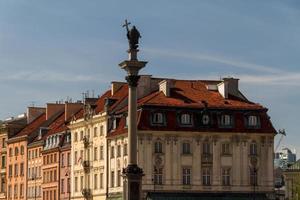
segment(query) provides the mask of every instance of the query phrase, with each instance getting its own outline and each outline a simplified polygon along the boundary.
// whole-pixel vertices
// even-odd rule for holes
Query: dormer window
[[[113,121],[113,129],[116,129],[119,123],[120,119],[121,118],[114,118]]]
[[[246,117],[246,124],[248,128],[258,128],[260,125],[260,121],[258,116],[254,115],[250,115]]]
[[[154,112],[156,113],[152,113],[152,116],[151,121],[153,125],[164,125],[165,121],[165,118],[163,113],[159,112]]]
[[[203,114],[202,116],[202,120],[201,121],[203,125],[208,125],[210,122],[210,118],[208,114]]]
[[[184,113],[180,115],[180,121],[181,125],[192,125],[192,115],[187,113]]]
[[[233,125],[233,116],[228,114],[223,114],[222,116],[221,114],[220,121],[220,126],[225,127],[232,127]]]

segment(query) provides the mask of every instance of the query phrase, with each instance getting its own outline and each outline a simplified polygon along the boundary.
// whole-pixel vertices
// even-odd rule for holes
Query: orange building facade
[[[42,148],[43,142],[42,140],[38,140],[28,145],[28,169],[27,190],[27,199],[30,200],[41,200],[42,198],[41,186],[42,184],[42,176],[41,169],[43,164],[42,155]]]

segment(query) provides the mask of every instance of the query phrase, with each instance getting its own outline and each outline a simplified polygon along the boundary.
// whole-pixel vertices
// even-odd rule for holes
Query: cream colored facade
[[[139,131],[138,135],[138,160],[139,166],[144,170],[143,184],[144,198],[148,192],[169,191],[176,192],[231,192],[248,193],[261,192],[273,194],[273,138],[270,134],[222,133],[181,132]],[[80,156],[80,151],[84,151],[84,146],[78,135],[78,142],[74,141],[74,133],[77,132],[80,136],[80,132],[87,133],[87,128],[99,127],[99,125],[106,125],[105,121],[94,123],[89,123],[83,120],[76,123],[77,129],[73,123],[72,137],[73,135],[72,156],[73,161],[72,170],[73,174],[72,179],[72,197],[76,199],[81,199],[80,178],[83,175],[85,183],[91,190],[93,199],[106,199],[106,185],[108,185],[108,192],[107,197],[121,197],[123,189],[123,181],[120,175],[123,169],[127,164],[126,146],[127,142],[127,138],[123,135],[107,139],[108,148],[107,155],[108,161],[105,160],[91,161],[91,173],[85,174],[83,168],[79,163],[75,164],[74,157],[74,151]],[[251,159],[257,158],[257,186],[254,187],[250,180],[250,169],[252,166]],[[90,145],[90,158],[93,158],[93,148],[106,144],[105,137],[92,137],[91,131],[90,133],[93,142]],[[95,186],[94,176],[99,173],[103,173],[103,189],[96,189],[100,185]],[[155,169],[162,168],[162,183],[154,183]],[[190,169],[190,184],[183,184],[183,169]],[[204,168],[210,170],[209,178],[211,182],[207,186],[203,184]],[[224,185],[223,180],[224,174],[222,174],[223,169],[229,169],[229,185]],[[184,154],[182,150],[183,143],[189,143],[191,148],[190,153]],[[155,153],[155,142],[162,142],[162,153]],[[250,144],[257,144],[257,155],[250,155]],[[209,145],[209,149],[210,153],[208,157],[203,153],[204,143]],[[222,144],[228,144],[229,148],[228,152],[222,152]],[[74,191],[76,187],[74,182],[77,176],[78,192]],[[106,182],[106,174],[108,177],[108,182]],[[80,124],[86,126],[80,128]]]
[[[71,156],[72,160],[71,173],[72,173],[71,180],[71,199],[84,199],[82,191],[84,190],[86,191],[86,195],[91,196],[95,199],[106,199],[106,172],[107,168],[106,147],[107,149],[106,140],[106,128],[107,120],[106,113],[100,113],[102,114],[96,115],[89,119],[81,119],[71,122],[70,128],[72,136],[71,135],[72,141]],[[87,143],[84,142],[87,137]],[[83,167],[85,164],[85,168]]]

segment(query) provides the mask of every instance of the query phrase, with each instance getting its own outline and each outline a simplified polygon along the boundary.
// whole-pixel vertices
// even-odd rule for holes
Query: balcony
[[[82,164],[83,168],[85,173],[89,173],[91,166],[91,165],[90,161],[83,161]]]
[[[89,144],[89,138],[85,136],[83,138],[84,148],[88,148]]]
[[[201,161],[202,164],[212,164],[213,162],[213,155],[211,154],[202,154]]]
[[[88,199],[92,196],[91,191],[89,188],[86,188],[82,190],[82,194],[85,199]]]

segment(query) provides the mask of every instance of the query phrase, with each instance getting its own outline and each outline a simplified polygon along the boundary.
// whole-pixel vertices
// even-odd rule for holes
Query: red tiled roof
[[[27,136],[29,135],[40,127],[46,120],[46,114],[44,113],[42,114],[26,126],[18,133],[12,138],[16,138],[15,137]]]

